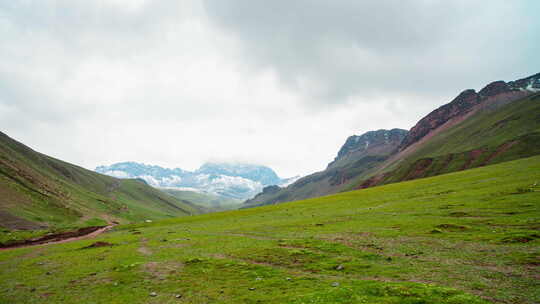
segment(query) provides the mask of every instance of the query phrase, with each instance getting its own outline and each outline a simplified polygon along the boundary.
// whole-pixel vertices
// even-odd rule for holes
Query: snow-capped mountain
[[[242,200],[250,198],[262,191],[264,187],[272,185],[279,185],[283,186],[298,178],[280,179],[273,170],[267,167],[263,166],[247,164],[225,163],[207,163],[203,165],[198,169],[194,171],[187,171],[179,168],[171,169],[153,165],[149,165],[133,162],[124,162],[114,164],[110,166],[100,166],[95,169],[96,172],[120,178],[138,178],[142,179],[152,186],[160,188],[168,188],[189,189],[195,191],[210,193],[224,197]]]

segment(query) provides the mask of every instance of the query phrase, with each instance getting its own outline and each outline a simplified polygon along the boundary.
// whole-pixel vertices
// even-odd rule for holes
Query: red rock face
[[[408,131],[400,129],[385,130],[381,129],[376,131],[370,131],[359,136],[355,135],[349,137],[338,153],[335,159],[327,167],[331,167],[335,164],[345,159],[349,161],[354,161],[368,155],[386,155],[392,153],[401,142],[406,135]]]
[[[497,81],[489,84],[481,90],[480,89],[479,94],[483,97],[488,97],[512,91],[510,87],[506,82],[502,81]]]
[[[443,124],[451,118],[465,114],[480,102],[480,95],[474,90],[470,89],[464,91],[460,94],[451,102],[435,110],[419,121],[409,132],[402,142],[398,149],[401,151],[413,143],[419,140],[430,132]]]

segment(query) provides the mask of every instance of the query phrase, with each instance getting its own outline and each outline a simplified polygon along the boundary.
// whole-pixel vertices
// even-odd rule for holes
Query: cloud
[[[432,98],[456,93],[456,89],[461,89],[500,77],[515,77],[534,72],[538,65],[531,64],[530,59],[538,63],[535,54],[539,49],[539,45],[526,37],[532,32],[538,34],[540,24],[535,16],[526,13],[534,6],[540,8],[535,2],[481,1],[360,1],[348,0],[326,1],[320,0],[276,1],[206,0],[205,5],[214,22],[233,33],[243,42],[245,55],[257,69],[275,68],[283,82],[294,88],[311,94],[312,102],[342,103],[348,97],[360,94],[366,96],[396,94],[418,94]],[[509,75],[508,70],[516,72]]]
[[[90,168],[99,165],[131,160],[171,167],[194,169],[207,160],[243,161],[268,165],[284,176],[309,173],[324,168],[348,136],[380,128],[408,128],[435,107],[448,101],[461,90],[469,87],[478,88],[491,80],[515,78],[536,72],[539,65],[537,38],[539,25],[532,13],[535,2],[490,1],[488,7],[485,2],[463,1],[416,1],[405,4],[399,1],[177,1],[111,0],[107,1],[46,0],[42,1],[7,1],[0,4],[0,57],[0,119],[3,131],[39,151]]]

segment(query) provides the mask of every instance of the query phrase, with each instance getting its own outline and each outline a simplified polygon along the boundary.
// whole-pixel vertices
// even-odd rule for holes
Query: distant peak
[[[345,158],[348,158],[352,155],[357,155],[357,157],[371,155],[384,155],[389,153],[399,145],[408,132],[407,130],[395,128],[390,130],[382,129],[367,132],[360,135],[354,135],[349,137],[339,151],[335,159],[328,166],[333,166]]]

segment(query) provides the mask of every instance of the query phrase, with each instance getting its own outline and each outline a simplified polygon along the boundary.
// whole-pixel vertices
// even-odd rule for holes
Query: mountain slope
[[[178,199],[182,201],[186,201],[192,204],[203,207],[210,211],[218,211],[234,209],[238,207],[243,201],[232,199],[226,198],[206,193],[191,191],[173,189],[169,189],[163,188],[161,191],[165,192]]]
[[[399,151],[383,164],[371,178],[360,182],[360,188],[430,176],[492,164],[540,154],[540,94],[534,92],[514,91],[505,91],[501,94],[487,95],[481,95],[494,84],[490,84],[479,93],[480,102],[462,115],[453,117],[447,120],[418,140],[414,141],[406,141],[411,137],[406,137],[400,146]],[[422,121],[411,130],[420,127]],[[412,130],[409,134],[415,134]],[[529,97],[520,98],[525,95]]]
[[[136,221],[194,214],[199,212],[197,207],[180,201],[138,180],[122,180],[102,175],[39,153],[0,132],[0,226],[12,229],[34,229],[65,225],[82,225],[86,222],[101,219],[101,222],[110,221]]]
[[[335,168],[348,159],[342,155],[353,149],[349,148],[358,137],[350,137],[340,151],[337,158],[325,170],[306,177],[283,189],[268,189],[245,203],[246,207],[269,204],[318,196],[359,188],[365,188],[395,182],[436,175],[540,154],[540,96],[540,73],[512,82],[497,81],[489,84],[478,92],[471,89],[464,91],[449,103],[433,111],[420,120],[409,132],[405,133],[393,151],[385,150],[386,154],[375,159],[353,154],[347,164],[338,169]]]

